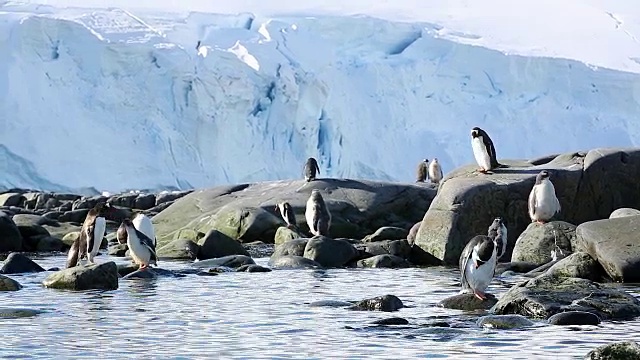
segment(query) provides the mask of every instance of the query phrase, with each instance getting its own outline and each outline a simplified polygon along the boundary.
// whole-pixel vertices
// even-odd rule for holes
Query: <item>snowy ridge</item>
[[[472,126],[484,127],[495,141],[499,158],[529,157],[594,147],[637,145],[640,132],[638,94],[639,74],[585,65],[579,61],[558,58],[511,55],[476,44],[479,38],[426,22],[396,22],[368,17],[304,16],[263,17],[247,13],[223,15],[198,12],[175,14],[116,8],[103,9],[57,8],[32,4],[0,3],[0,95],[7,94],[0,103],[0,143],[10,159],[0,177],[0,185],[48,188],[62,184],[70,189],[91,186],[112,192],[133,188],[188,188],[240,182],[301,177],[302,164],[309,155],[319,159],[322,176],[413,181],[415,166],[420,159],[438,157],[445,170],[473,161],[468,135]],[[22,163],[30,164],[28,176],[12,170]]]

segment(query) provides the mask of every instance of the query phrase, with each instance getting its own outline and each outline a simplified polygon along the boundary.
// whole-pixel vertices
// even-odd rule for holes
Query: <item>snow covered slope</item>
[[[363,0],[343,3],[311,1],[302,5],[286,0],[265,8],[265,2],[238,0],[225,5],[200,5],[195,0],[189,9],[222,13],[252,11],[228,16],[196,11],[176,13],[173,7],[147,9],[149,1],[136,2],[138,8],[128,8],[125,1],[86,1],[56,0],[53,6],[7,2],[0,7],[0,185],[52,189],[94,186],[101,190],[166,187],[187,188],[248,181],[301,177],[301,166],[309,155],[319,158],[322,176],[413,181],[415,166],[420,159],[438,157],[446,170],[473,161],[468,135],[472,126],[484,127],[493,137],[500,158],[528,157],[594,147],[639,145],[640,47],[633,33],[640,28],[638,13],[629,1],[608,5],[603,1],[519,2],[519,8],[497,0],[490,1],[495,8],[465,5],[466,1],[435,1],[418,11],[412,11],[410,0],[389,5],[367,6]],[[85,8],[62,8],[67,4]]]

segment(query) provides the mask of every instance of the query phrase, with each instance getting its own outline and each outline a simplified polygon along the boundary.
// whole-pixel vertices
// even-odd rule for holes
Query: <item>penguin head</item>
[[[471,133],[472,138],[475,138],[481,136],[480,131],[482,130],[478,127],[473,127]]]
[[[485,239],[479,243],[474,247],[472,255],[476,270],[480,266],[486,263],[491,260],[494,254],[495,250],[495,243],[489,237],[485,237]]]
[[[428,163],[430,161],[426,158],[424,159],[423,160],[424,163]]]
[[[543,170],[536,176],[536,180],[535,182],[536,184],[540,184],[543,180],[547,180],[550,178],[550,174],[547,170]]]

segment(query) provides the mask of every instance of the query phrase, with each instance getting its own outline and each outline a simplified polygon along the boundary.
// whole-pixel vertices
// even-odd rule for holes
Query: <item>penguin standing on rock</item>
[[[304,167],[304,172],[305,180],[308,182],[312,181],[316,179],[316,171],[319,175],[320,171],[320,170],[317,162],[315,158],[311,157],[307,159],[307,160]]]
[[[155,246],[157,242],[154,229],[152,222],[150,218],[144,214],[138,212],[133,218],[132,223],[135,228],[139,231],[146,235],[148,238],[152,240]],[[127,244],[127,236],[126,228],[123,222],[118,229],[116,233],[117,239],[120,244]]]
[[[127,233],[127,244],[133,261],[140,266],[139,269],[144,271],[150,264],[157,265],[157,256],[155,250],[155,245],[153,241],[143,233],[135,228],[131,220],[125,219],[123,223]]]
[[[311,232],[314,236],[323,235],[328,235],[328,231],[331,223],[331,215],[327,207],[319,190],[313,189],[311,194],[306,204],[305,218]]]
[[[528,204],[529,215],[532,221],[543,224],[548,221],[561,211],[561,207],[559,201],[556,195],[554,186],[550,179],[550,173],[546,170],[542,170],[536,177],[535,183],[529,195]]]
[[[429,160],[425,158],[419,164],[417,168],[416,181],[417,182],[424,182],[427,180],[428,174],[428,164]]]
[[[505,254],[507,245],[507,229],[502,218],[500,217],[496,217],[489,228],[487,236],[495,240],[497,251],[497,258],[498,260]]]
[[[496,153],[494,145],[490,137],[485,131],[478,127],[474,127],[471,132],[471,143],[475,159],[479,166],[478,172],[485,173],[496,168],[505,167],[505,165],[501,164],[497,161]]]
[[[276,203],[275,210],[279,211],[280,214],[284,220],[287,225],[287,227],[291,229],[293,228],[297,228],[296,222],[295,215],[291,206],[288,202],[284,202],[280,203]]]
[[[443,176],[442,168],[441,167],[439,163],[437,158],[434,158],[429,165],[428,170],[429,179],[431,183],[438,184],[442,180]]]
[[[113,209],[109,203],[99,202],[89,211],[83,223],[79,236],[73,243],[69,251],[67,258],[66,268],[74,267],[83,262],[86,257],[89,264],[94,264],[94,259],[98,252],[106,230],[106,223],[105,216]]]
[[[477,235],[469,241],[462,253],[459,260],[459,267],[461,275],[461,279],[462,293],[468,293],[470,290],[479,300],[486,300],[485,291],[494,277],[497,260],[497,251],[494,239],[483,235]]]

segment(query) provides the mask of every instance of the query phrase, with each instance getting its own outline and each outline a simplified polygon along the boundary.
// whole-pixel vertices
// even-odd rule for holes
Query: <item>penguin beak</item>
[[[477,262],[475,261],[474,260],[475,269],[478,269],[479,266]]]

